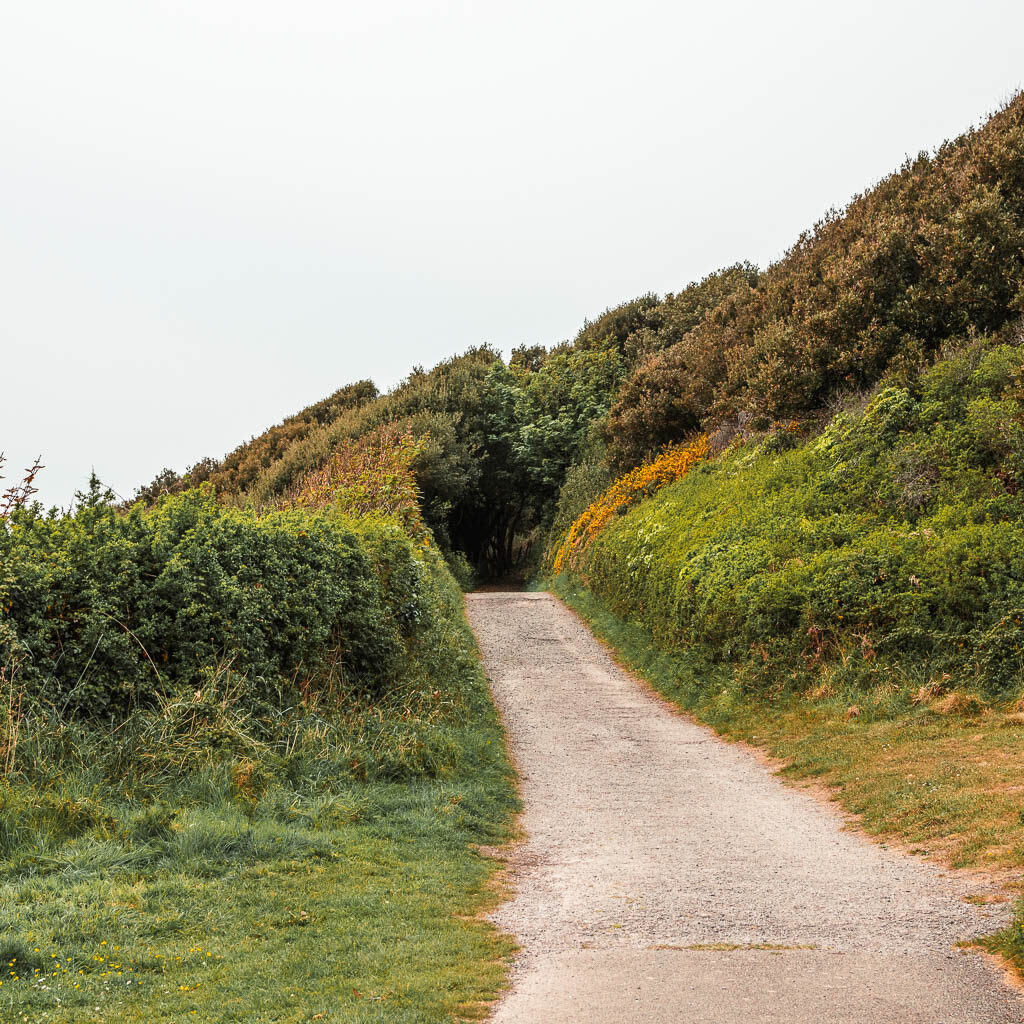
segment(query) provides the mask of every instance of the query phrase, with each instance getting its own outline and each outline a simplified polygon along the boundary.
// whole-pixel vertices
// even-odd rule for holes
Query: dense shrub
[[[339,449],[322,467],[310,471],[288,497],[288,503],[304,508],[331,508],[356,518],[382,513],[398,520],[410,536],[423,538],[426,533],[420,505],[420,495],[412,467],[414,461],[429,441],[429,435],[414,436],[392,424],[387,424]]]
[[[981,128],[943,145],[934,155],[920,154],[839,213],[833,212],[800,237],[784,258],[759,275],[733,276],[728,294],[670,347],[640,343],[639,348],[653,353],[639,364],[611,413],[610,428],[613,455],[619,465],[635,464],[644,455],[699,428],[708,429],[740,416],[757,427],[816,412],[837,392],[856,391],[878,380],[890,366],[917,367],[951,338],[973,331],[980,334],[1000,330],[1024,311],[1024,97],[1017,97]]]
[[[266,469],[294,446],[350,411],[357,410],[378,396],[377,388],[371,381],[365,380],[342,387],[327,398],[304,409],[238,447],[220,460],[208,457],[201,460],[181,474],[165,467],[151,483],[138,489],[135,498],[150,502],[167,493],[177,493],[210,481],[220,492],[239,492],[247,490]]]
[[[555,573],[578,564],[586,549],[606,526],[629,508],[668,484],[683,479],[693,467],[708,456],[708,437],[702,435],[688,445],[669,448],[652,461],[622,476],[592,502],[575,520],[569,528],[561,545],[554,556],[553,565]]]
[[[786,433],[740,444],[607,525],[576,558],[583,579],[625,616],[643,620],[663,644],[674,649],[699,648],[708,658],[733,664],[752,685],[801,687],[824,676],[849,686],[871,687],[885,682],[942,679],[995,694],[1015,691],[1024,681],[1024,529],[1021,525],[1024,430],[1018,382],[1024,347],[976,343],[921,374],[887,382],[862,406],[838,414],[823,433],[807,441]]]
[[[306,1020],[311,1002],[324,1005],[353,991],[351,971],[330,991],[309,964],[363,947],[361,990],[393,970],[395,956],[429,985],[441,957],[484,968],[503,952],[487,941],[470,960],[461,946],[467,892],[483,886],[487,865],[467,845],[502,841],[516,799],[501,733],[459,592],[435,549],[411,542],[397,523],[376,517],[356,525],[339,517],[331,501],[322,511],[285,510],[262,516],[218,507],[206,493],[164,498],[152,511],[117,515],[97,493],[74,515],[55,522],[16,512],[9,535],[0,522],[0,886],[8,912],[0,926],[6,969],[0,997],[0,1020],[85,1020],[102,1003],[104,1020],[180,1019],[185,992],[198,1020],[220,1019],[225,998],[236,1003],[239,1020],[279,1015],[283,987],[276,967],[260,991],[252,992],[253,962],[278,964],[298,940],[304,952],[293,973],[295,1013]],[[159,687],[139,643],[101,613],[113,614],[158,653],[163,629],[176,629],[167,581],[185,588],[183,643],[204,641],[207,627],[242,647],[195,671],[209,652],[159,663]],[[381,640],[395,672],[384,677],[376,665],[305,675],[325,654],[376,660]],[[306,645],[307,664],[298,680],[249,671],[256,658],[277,674],[289,658],[286,644]],[[54,637],[93,656],[70,668],[47,647]],[[45,605],[77,585],[82,599],[70,615]],[[25,608],[34,570],[50,590]],[[462,1000],[457,994],[430,1016],[447,1019]],[[119,606],[134,593],[146,613]],[[268,627],[299,630],[274,640]],[[387,685],[368,691],[368,678]]]
[[[475,564],[485,560],[492,537],[516,531],[519,514],[511,497],[524,491],[515,477],[504,426],[507,419],[507,394],[487,383],[493,369],[501,364],[499,353],[483,345],[428,370],[417,368],[394,391],[359,409],[349,411],[290,447],[254,481],[248,493],[259,503],[273,503],[294,489],[305,475],[320,468],[359,439],[395,427],[422,440],[412,463],[425,522],[444,551],[455,547],[468,553]]]
[[[427,563],[435,557],[392,519],[373,517],[355,522],[335,510],[283,509],[265,513],[219,505],[209,489],[165,497],[149,510],[137,505],[123,514],[94,490],[71,516],[44,516],[28,509],[14,513],[0,540],[0,661],[19,660],[19,678],[32,702],[91,715],[119,715],[183,688],[200,689],[204,676],[225,660],[250,681],[256,699],[276,704],[293,700],[295,694],[333,688],[382,694],[401,679],[407,659],[430,615]]]

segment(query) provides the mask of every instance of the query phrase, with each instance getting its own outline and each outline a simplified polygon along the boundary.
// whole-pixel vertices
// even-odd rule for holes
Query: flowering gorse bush
[[[556,553],[553,566],[556,573],[572,566],[575,557],[617,516],[643,498],[655,493],[661,486],[683,479],[693,466],[708,457],[708,436],[702,435],[688,445],[672,447],[650,462],[623,475],[611,487],[598,497],[572,525],[563,543]]]

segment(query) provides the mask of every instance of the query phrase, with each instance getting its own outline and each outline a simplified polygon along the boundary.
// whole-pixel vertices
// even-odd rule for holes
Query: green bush
[[[433,553],[411,540],[397,523],[381,517],[352,522],[331,510],[280,510],[261,515],[252,509],[224,507],[206,490],[166,496],[148,510],[139,504],[123,515],[94,490],[71,516],[56,517],[22,509],[0,533],[0,664],[17,661],[20,683],[30,701],[63,712],[119,716],[177,692],[201,689],[205,675],[224,661],[249,680],[254,700],[288,706],[297,695],[330,690],[384,694],[401,680],[408,660],[437,609],[429,606]]]
[[[475,573],[465,554],[460,551],[449,551],[444,553],[444,558],[449,571],[463,592],[471,592],[475,586]]]
[[[1017,691],[1024,680],[1024,529],[1021,525],[1024,440],[1024,410],[1016,389],[1024,346],[974,344],[922,374],[886,382],[862,408],[839,413],[819,436],[786,449],[771,435],[760,442],[742,443],[618,519],[593,541],[580,563],[585,582],[624,616],[642,620],[666,647],[697,649],[708,659],[733,665],[752,686],[801,688],[833,671],[858,688],[902,680],[922,684],[948,673],[956,684],[999,695]]]
[[[832,396],[870,387],[891,369],[912,370],[935,355],[948,340],[972,332],[987,334],[1003,330],[1024,311],[1024,97],[1017,96],[980,128],[943,145],[934,155],[921,153],[840,212],[832,211],[809,231],[803,233],[782,259],[758,275],[752,268],[738,268],[685,290],[686,306],[700,315],[680,320],[683,330],[672,329],[672,300],[645,313],[650,326],[625,343],[643,355],[619,395],[610,417],[611,452],[623,469],[694,430],[712,430],[729,421],[766,429],[772,422],[817,415]],[[711,283],[711,300],[705,308],[691,300]]]
[[[327,398],[287,418],[280,424],[270,428],[262,434],[241,445],[220,460],[205,457],[181,475],[169,469],[162,470],[151,483],[138,489],[136,498],[150,502],[167,493],[178,493],[209,481],[220,491],[242,491],[248,489],[264,470],[297,445],[301,445],[314,435],[322,432],[323,428],[377,398],[378,392],[372,382],[365,380],[341,388]]]

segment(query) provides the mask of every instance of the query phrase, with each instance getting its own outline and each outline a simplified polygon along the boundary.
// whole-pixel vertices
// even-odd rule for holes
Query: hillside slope
[[[51,515],[28,503],[30,484],[0,505],[0,898],[11,911],[0,924],[0,950],[7,965],[0,989],[0,1019],[76,1024],[112,1021],[378,1021],[380,1005],[404,1020],[447,1021],[497,994],[509,945],[476,914],[493,897],[487,881],[495,869],[474,848],[506,837],[515,803],[513,776],[459,590],[424,527],[409,463],[416,444],[402,437],[387,445],[355,445],[278,509],[218,503],[208,486],[118,511],[96,480],[73,511]]]
[[[770,268],[737,263],[664,298],[645,295],[588,321],[571,343],[518,348],[506,364],[492,348],[479,347],[428,370],[416,369],[391,393],[380,396],[368,381],[349,387],[248,442],[222,460],[202,460],[183,477],[168,470],[139,492],[143,499],[210,479],[224,496],[274,503],[343,444],[395,421],[431,438],[416,463],[426,517],[443,548],[464,552],[479,569],[502,573],[524,559],[556,520],[563,528],[611,477],[698,430],[728,437],[792,420],[820,427],[836,400],[869,389],[887,374],[915,373],[948,344],[983,335],[1006,341],[1024,307],[1024,97],[1017,97],[976,130],[910,161],[838,212],[831,211]]]
[[[552,585],[668,697],[727,735],[758,745],[776,756],[792,776],[818,778],[870,830],[953,865],[983,868],[1017,888],[1024,863],[1024,827],[1019,801],[1024,709],[1024,336],[1009,344],[982,338],[944,354],[924,372],[894,374],[865,397],[849,402],[818,432],[804,432],[792,423],[756,437],[737,436],[713,457],[678,462],[675,477],[635,471],[625,479],[650,479],[647,491],[615,485],[583,514],[559,552],[560,575]],[[986,943],[1024,969],[1024,908],[1020,904],[1016,923]]]
[[[979,341],[909,378],[880,387],[872,397],[838,413],[821,433],[806,437],[786,428],[751,441],[737,439],[726,451],[612,519],[585,543],[569,551],[563,563],[615,609],[648,625],[660,645],[730,669],[739,690],[778,694],[781,690],[826,692],[872,708],[906,707],[924,689],[928,697],[963,690],[989,698],[1018,693],[1024,684],[1024,495],[1024,405],[1020,388],[1024,343],[989,346]]]
[[[522,559],[557,519],[563,527],[611,477],[698,430],[729,436],[791,421],[821,425],[836,399],[868,389],[888,374],[913,373],[933,360],[943,345],[983,335],[1005,340],[1024,308],[1024,97],[1018,96],[979,128],[907,162],[840,212],[830,211],[768,269],[737,263],[662,299],[650,294],[604,312],[569,341],[551,348],[522,346],[505,363],[498,352],[482,345],[426,371],[417,369],[389,394],[379,395],[370,381],[354,384],[239,447],[222,460],[203,460],[182,476],[167,469],[138,493],[144,499],[210,479],[223,496],[273,504],[346,442],[396,422],[430,438],[416,465],[427,519],[443,549],[461,551],[483,571],[504,572]]]

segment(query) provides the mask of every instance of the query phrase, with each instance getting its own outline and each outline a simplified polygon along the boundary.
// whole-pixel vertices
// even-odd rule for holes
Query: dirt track
[[[524,842],[512,854],[514,897],[493,915],[521,944],[510,991],[494,1011],[495,1024],[754,1024],[1001,1024],[1024,1021],[1024,1002],[989,961],[954,948],[956,941],[996,929],[1004,910],[964,902],[979,884],[877,845],[843,828],[841,817],[806,794],[784,786],[750,754],[672,712],[620,669],[581,623],[549,594],[488,592],[469,596],[468,607],[522,780]]]

